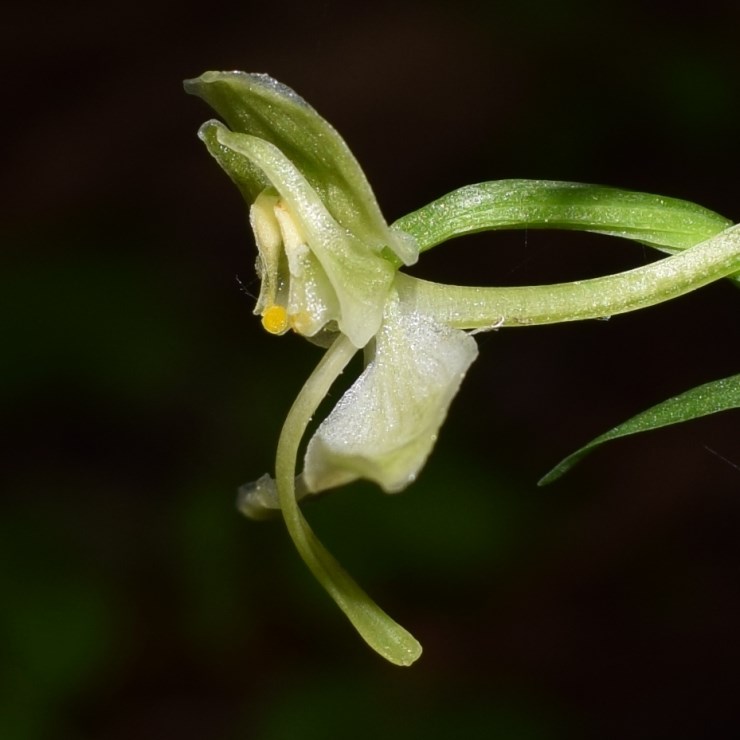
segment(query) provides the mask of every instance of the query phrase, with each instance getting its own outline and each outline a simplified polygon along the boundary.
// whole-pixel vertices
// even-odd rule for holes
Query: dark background
[[[426,653],[411,670],[389,667],[367,650],[300,562],[280,522],[257,524],[239,518],[233,504],[236,485],[270,471],[281,420],[320,352],[298,337],[268,337],[252,314],[254,282],[254,249],[239,196],[194,135],[211,111],[182,92],[181,80],[212,68],[267,72],[298,91],[343,133],[365,169],[389,221],[462,184],[511,176],[594,182],[687,198],[740,221],[737,3],[708,2],[681,13],[675,3],[505,2],[376,2],[359,8],[332,1],[292,4],[131,3],[23,4],[4,12],[0,48],[4,54],[0,300],[2,447],[0,530],[0,737],[10,740],[194,738],[491,738],[513,740],[730,737],[740,726],[737,702],[740,601],[740,454],[737,411],[608,445],[551,488],[536,488],[536,480],[564,455],[639,410],[699,383],[738,373],[737,289],[726,282],[645,312],[604,321],[488,333],[420,481],[396,498],[359,484],[313,505],[308,514],[318,533],[373,596],[422,640]],[[463,239],[425,255],[417,273],[447,281],[504,285],[562,281],[626,269],[654,259],[643,247],[586,234],[515,233]]]

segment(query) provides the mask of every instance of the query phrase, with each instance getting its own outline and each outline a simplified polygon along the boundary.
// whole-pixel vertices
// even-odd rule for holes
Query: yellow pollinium
[[[279,305],[272,305],[265,309],[261,319],[263,327],[269,332],[273,334],[282,334],[288,329],[289,325],[288,315],[286,309]]]

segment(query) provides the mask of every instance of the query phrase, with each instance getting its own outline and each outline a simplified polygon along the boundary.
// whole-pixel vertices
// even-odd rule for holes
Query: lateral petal
[[[344,484],[358,478],[374,480],[387,492],[399,492],[414,480],[431,452],[450,405],[468,368],[477,355],[477,346],[473,338],[461,331],[444,326],[421,314],[405,312],[394,294],[376,339],[374,355],[361,375],[318,428],[307,448],[303,473],[308,490],[315,492]]]

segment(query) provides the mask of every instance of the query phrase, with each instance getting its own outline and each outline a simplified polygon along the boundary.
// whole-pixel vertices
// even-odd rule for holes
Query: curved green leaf
[[[614,439],[693,419],[732,408],[740,408],[740,374],[698,386],[678,396],[669,399],[641,413],[590,442],[564,459],[541,479],[537,485],[548,484],[561,476],[597,446]]]
[[[670,254],[692,246],[711,237],[731,225],[731,221],[714,212],[693,203],[677,199],[609,187],[554,181],[515,179],[488,182],[462,187],[403,217],[393,224],[393,228],[407,232],[415,238],[422,252],[450,239],[467,234],[490,230],[513,229],[561,229],[580,230],[632,239]],[[740,274],[731,278],[740,286]]]

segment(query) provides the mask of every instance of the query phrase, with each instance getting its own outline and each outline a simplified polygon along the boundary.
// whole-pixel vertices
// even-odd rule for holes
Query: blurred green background
[[[0,527],[0,738],[11,740],[414,738],[730,738],[740,727],[736,696],[740,607],[740,459],[737,411],[604,447],[554,487],[538,489],[535,481],[562,456],[639,410],[693,385],[738,372],[738,291],[726,283],[648,311],[607,321],[487,333],[430,462],[415,486],[396,498],[359,484],[313,505],[307,515],[328,546],[378,601],[421,639],[426,653],[411,670],[386,666],[364,646],[298,560],[280,522],[257,524],[241,519],[234,509],[235,488],[271,469],[281,421],[320,352],[297,337],[268,337],[253,316],[254,250],[240,197],[194,135],[211,111],[182,92],[181,80],[214,68],[266,72],[295,88],[340,130],[363,164],[389,221],[462,184],[514,176],[594,182],[687,198],[739,221],[740,98],[737,3],[713,1],[681,12],[674,3],[494,2],[255,3],[114,2],[73,5],[28,2],[4,12],[0,49],[5,58],[0,287],[2,448]],[[655,257],[641,247],[594,236],[518,232],[465,239],[427,253],[415,273],[448,281],[523,284],[582,278],[637,266]]]

